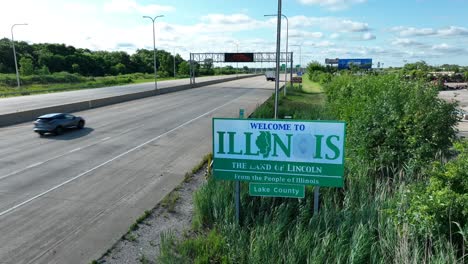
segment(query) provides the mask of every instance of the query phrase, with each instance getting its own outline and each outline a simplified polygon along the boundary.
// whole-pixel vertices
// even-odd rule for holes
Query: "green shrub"
[[[335,78],[325,86],[329,108],[336,118],[347,122],[347,152],[360,159],[373,163],[376,168],[395,168],[400,169],[407,165],[418,169],[438,155],[444,155],[448,153],[451,142],[456,137],[456,125],[458,121],[455,110],[456,103],[448,103],[438,98],[436,89],[422,82],[411,82],[402,80],[396,75],[372,76],[361,76],[343,75]]]
[[[308,73],[308,77],[311,81],[316,82],[322,84],[324,84],[332,80],[333,75],[331,73],[316,71],[314,72]]]
[[[407,223],[413,226],[418,233],[424,236],[432,236],[432,234],[439,233],[458,244],[459,248],[468,243],[466,239],[466,233],[468,214],[468,141],[454,143],[455,150],[459,153],[456,157],[444,164],[439,162],[434,163],[429,179],[427,183],[416,183],[411,185],[399,196],[395,200],[395,205],[391,214],[398,224]]]
[[[386,203],[394,197],[391,185],[382,181],[371,183],[359,174],[365,174],[369,171],[364,167],[349,173],[346,188],[342,190],[321,188],[321,212],[317,215],[313,215],[313,192],[311,187],[307,187],[305,199],[296,199],[251,197],[248,193],[248,184],[241,183],[241,226],[234,225],[234,182],[219,181],[209,178],[208,183],[195,193],[195,211],[194,220],[199,223],[196,234],[184,240],[162,239],[161,254],[165,260],[161,263],[193,263],[197,260],[207,263],[227,262],[232,263],[419,263],[426,259],[428,263],[457,263],[457,252],[448,240],[434,232],[432,246],[417,237],[415,227],[406,225],[404,230],[385,213]],[[206,235],[207,228],[210,232]]]

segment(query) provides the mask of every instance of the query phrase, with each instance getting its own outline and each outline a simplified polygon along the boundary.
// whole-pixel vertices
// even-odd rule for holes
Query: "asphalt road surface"
[[[248,115],[274,92],[274,83],[265,81],[265,77],[261,76],[157,96],[77,113],[86,118],[87,124],[83,130],[72,130],[60,136],[40,137],[32,132],[32,122],[0,129],[0,263],[87,263],[98,258],[118,240],[144,211],[152,208],[168,193],[183,180],[184,174],[200,162],[203,155],[211,152],[211,117],[237,117],[240,108],[245,108]]]
[[[69,103],[77,102],[126,94],[154,90],[154,82],[150,82],[146,83],[124,85],[101,88],[78,90],[74,91],[53,93],[4,98],[0,98],[0,114],[12,113],[22,111],[41,108]],[[158,89],[189,84],[190,82],[188,78],[187,79],[183,79],[163,81],[158,81]],[[224,75],[220,76],[197,77],[195,82],[200,83],[208,81],[235,77],[235,75]],[[242,76],[246,74],[241,74],[238,76]]]

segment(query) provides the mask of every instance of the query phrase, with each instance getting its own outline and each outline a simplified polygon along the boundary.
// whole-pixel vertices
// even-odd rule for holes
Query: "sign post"
[[[238,224],[239,226],[240,220],[240,185],[240,181],[236,181],[235,184],[235,196],[236,214],[236,224]],[[239,118],[242,119],[244,118],[244,109],[239,109]]]
[[[319,210],[319,191],[320,187],[319,186],[315,186],[314,189],[314,214],[317,214]]]

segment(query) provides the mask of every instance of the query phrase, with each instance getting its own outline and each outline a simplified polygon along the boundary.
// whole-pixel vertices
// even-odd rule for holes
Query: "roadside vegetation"
[[[319,82],[315,82],[310,79],[312,78],[309,78],[309,74],[304,74],[303,79],[302,77],[303,82],[301,86],[302,86],[302,91],[305,93],[321,93],[323,92],[323,88],[321,84]]]
[[[153,50],[140,49],[131,55],[122,51],[94,51],[87,49],[82,49],[62,44],[43,43],[39,44],[29,44],[25,42],[15,42],[22,89],[18,92],[15,67],[10,40],[3,37],[0,41],[0,97],[24,95],[35,93],[40,93],[101,87],[143,82],[151,82],[154,78]],[[158,80],[164,80],[176,78],[188,78],[190,70],[189,63],[178,54],[172,54],[164,50],[156,50]],[[219,67],[214,67],[213,61],[208,60],[203,63],[194,62],[194,71],[196,76],[222,75],[240,73],[247,73],[251,70],[247,67],[237,70],[231,66]]]
[[[235,225],[234,182],[214,180],[210,175],[206,184],[194,194],[195,214],[193,218],[193,232],[182,239],[176,239],[170,232],[162,236],[161,254],[158,261],[162,263],[466,263],[468,244],[468,142],[456,139],[456,126],[459,119],[456,114],[456,105],[437,99],[437,88],[426,81],[417,78],[409,80],[401,74],[357,74],[352,71],[335,74],[324,68],[313,70],[309,68],[308,75],[310,81],[323,87],[324,93],[307,93],[297,86],[280,97],[279,114],[280,118],[287,116],[296,119],[343,120],[347,122],[345,188],[321,188],[320,213],[313,215],[313,193],[311,185],[306,188],[306,198],[300,199],[249,197],[247,183],[242,183],[241,202],[241,225]],[[252,118],[272,118],[273,101],[271,97],[267,102],[258,108]]]
[[[120,85],[141,83],[154,81],[154,75],[150,74],[134,73],[136,74],[127,74],[115,76],[91,77],[87,77],[75,74],[71,74],[66,72],[61,72],[48,75],[34,75],[21,77],[21,88],[19,91],[16,86],[16,78],[15,74],[0,74],[0,81],[3,85],[0,84],[0,97],[5,97],[34,94],[76,90]],[[167,77],[158,79],[159,81],[172,79],[174,78]]]

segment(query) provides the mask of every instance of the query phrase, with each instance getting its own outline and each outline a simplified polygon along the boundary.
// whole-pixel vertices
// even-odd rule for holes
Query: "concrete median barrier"
[[[213,80],[192,84],[187,84],[164,88],[157,91],[152,90],[109,97],[89,100],[41,108],[18,112],[4,114],[0,115],[0,127],[4,127],[7,126],[35,120],[38,116],[49,113],[63,112],[68,113],[76,112],[110,105],[140,99],[157,95],[181,91],[194,88],[241,79],[254,77],[260,75],[248,75],[246,76],[232,77],[221,79]]]

